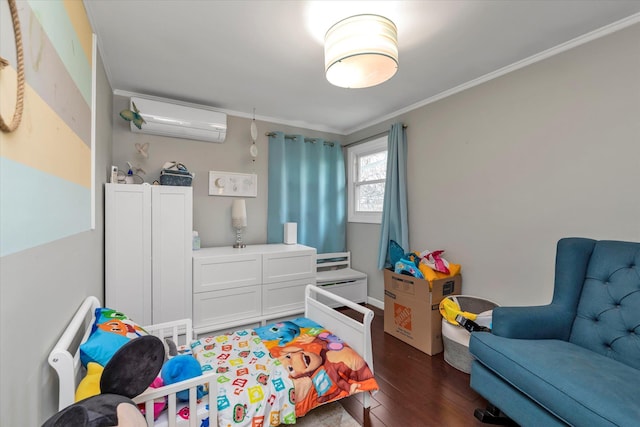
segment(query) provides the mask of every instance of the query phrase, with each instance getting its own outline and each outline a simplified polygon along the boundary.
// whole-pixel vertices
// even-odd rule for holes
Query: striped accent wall
[[[92,182],[91,159],[92,32],[82,1],[67,0],[37,1],[17,2],[22,34],[26,83],[22,122],[16,132],[0,134],[0,257],[18,252],[88,230],[91,226],[91,187]],[[0,111],[5,121],[10,122],[15,106],[17,65],[14,33],[7,2],[0,2],[0,55],[11,63],[0,72]]]

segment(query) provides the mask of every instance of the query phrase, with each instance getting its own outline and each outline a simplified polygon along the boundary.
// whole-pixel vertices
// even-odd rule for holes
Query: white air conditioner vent
[[[225,140],[227,128],[227,116],[223,113],[202,108],[183,105],[169,101],[162,101],[133,97],[130,101],[130,108],[134,111],[133,104],[134,103],[145,121],[142,125],[142,129],[138,129],[131,121],[131,128],[132,132],[144,133],[211,142],[221,143]]]

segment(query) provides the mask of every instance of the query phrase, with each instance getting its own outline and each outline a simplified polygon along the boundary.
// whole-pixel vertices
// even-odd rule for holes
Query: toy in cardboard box
[[[461,266],[458,264],[450,263],[440,255],[444,254],[444,250],[431,251],[427,250],[420,252],[411,252],[405,253],[404,249],[395,241],[391,239],[389,249],[389,256],[395,273],[410,275],[420,279],[424,279],[431,283],[435,280],[443,279],[460,274]]]
[[[440,301],[447,296],[461,293],[460,265],[447,262],[441,258],[442,251],[405,252],[393,239],[390,243],[390,259],[394,268],[384,270],[385,302],[384,331],[430,355],[440,353],[443,349],[441,319],[439,308]]]

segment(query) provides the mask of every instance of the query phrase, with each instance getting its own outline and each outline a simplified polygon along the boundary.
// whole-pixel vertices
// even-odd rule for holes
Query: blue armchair
[[[581,238],[567,238],[559,241],[557,246],[554,293],[551,305],[530,307],[499,307],[493,310],[493,332],[473,332],[468,349],[475,358],[471,372],[471,387],[493,404],[489,412],[476,411],[476,417],[495,424],[500,411],[521,426],[550,426],[559,425],[590,426],[640,426],[640,243],[613,241],[598,241]]]

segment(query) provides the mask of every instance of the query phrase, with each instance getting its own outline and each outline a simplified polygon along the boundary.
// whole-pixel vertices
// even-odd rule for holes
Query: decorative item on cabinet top
[[[161,171],[160,180],[160,185],[188,186],[191,186],[194,174],[188,171],[187,167],[184,164],[174,161],[165,162]]]
[[[252,197],[257,197],[257,174],[252,174],[236,173],[220,171],[209,171],[209,195],[218,196]]]

